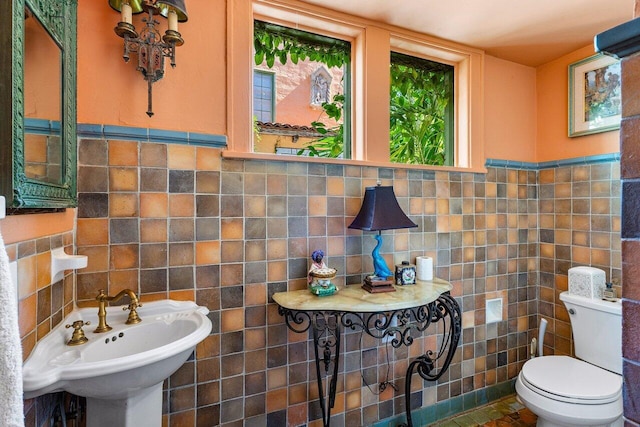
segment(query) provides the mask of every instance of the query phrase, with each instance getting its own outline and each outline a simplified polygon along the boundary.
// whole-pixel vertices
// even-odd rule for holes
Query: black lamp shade
[[[392,186],[379,186],[366,188],[363,202],[360,211],[348,228],[369,231],[375,231],[418,227],[415,223],[408,218],[399,205],[394,193]]]
[[[175,10],[178,16],[178,22],[187,22],[188,18],[186,10],[185,0],[160,0],[157,4],[160,11],[160,14],[166,18],[168,17],[168,14],[171,9]]]

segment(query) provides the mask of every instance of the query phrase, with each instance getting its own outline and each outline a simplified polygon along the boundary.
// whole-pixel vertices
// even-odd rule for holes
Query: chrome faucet
[[[99,304],[98,315],[98,325],[95,330],[96,333],[106,332],[112,329],[106,322],[106,304],[110,301],[117,301],[126,295],[130,297],[130,302],[127,307],[123,307],[123,310],[130,310],[129,315],[125,324],[135,324],[141,322],[142,320],[137,313],[137,308],[142,306],[139,302],[137,296],[132,290],[128,289],[123,290],[114,296],[108,296],[102,288],[96,298]]]

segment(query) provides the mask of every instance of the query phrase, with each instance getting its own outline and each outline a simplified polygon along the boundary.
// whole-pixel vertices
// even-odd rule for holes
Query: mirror
[[[41,23],[32,13],[28,7],[25,7],[24,47],[24,154],[25,176],[31,179],[42,181],[46,183],[61,184],[62,177],[61,172],[62,149],[61,140],[61,129],[62,51]]]
[[[8,0],[0,2],[0,69],[12,71],[0,74],[0,104],[12,106],[0,112],[0,195],[6,196],[9,213],[33,212],[43,209],[56,209],[77,206],[76,182],[76,0]]]

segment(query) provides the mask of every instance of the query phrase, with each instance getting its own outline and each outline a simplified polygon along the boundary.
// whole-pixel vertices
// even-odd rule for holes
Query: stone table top
[[[449,291],[453,288],[450,283],[435,277],[432,281],[417,281],[416,285],[395,286],[396,292],[370,293],[363,289],[358,285],[352,285],[340,288],[338,292],[329,296],[316,296],[306,289],[293,291],[275,293],[272,298],[281,307],[292,310],[305,311],[338,311],[360,313],[389,311],[422,306],[434,301],[443,293]]]

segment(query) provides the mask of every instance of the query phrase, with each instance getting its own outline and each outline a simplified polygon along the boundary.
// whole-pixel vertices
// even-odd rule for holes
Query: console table
[[[416,285],[396,286],[396,292],[380,293],[369,293],[357,285],[343,287],[335,295],[319,297],[305,290],[274,293],[273,300],[279,305],[279,312],[284,318],[289,329],[298,333],[303,333],[311,329],[314,343],[316,371],[320,405],[325,427],[329,427],[331,413],[335,400],[340,352],[342,327],[354,330],[358,329],[375,338],[389,337],[394,348],[413,343],[412,331],[417,337],[432,324],[441,322],[443,326],[443,338],[439,349],[428,351],[411,362],[407,370],[405,385],[405,406],[407,414],[407,426],[412,427],[411,409],[410,405],[411,379],[414,368],[424,380],[435,381],[447,370],[456,350],[462,330],[460,307],[450,293],[453,285],[443,280],[435,278],[431,281],[418,281]],[[326,375],[330,376],[328,396],[324,395],[321,372],[323,366]]]

